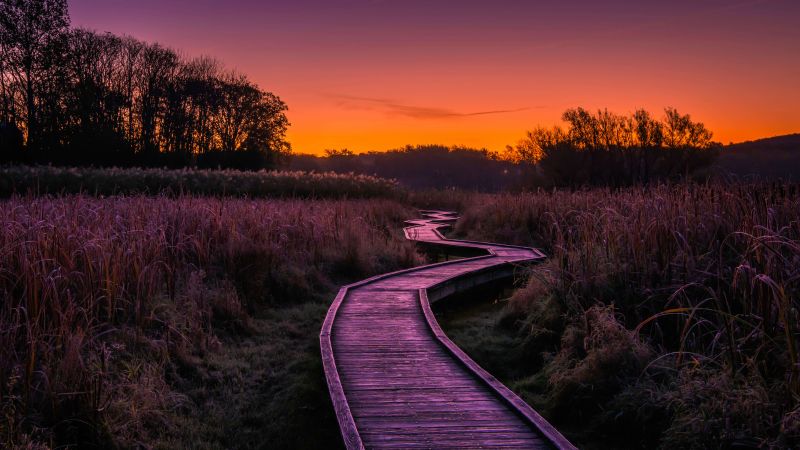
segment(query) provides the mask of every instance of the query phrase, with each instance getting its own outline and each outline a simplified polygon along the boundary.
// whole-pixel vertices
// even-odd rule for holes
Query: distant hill
[[[738,176],[756,176],[762,178],[779,178],[800,180],[800,133],[768,138],[728,145],[721,150],[717,165],[718,169],[723,173],[731,173]]]
[[[480,191],[498,191],[517,188],[522,185],[524,179],[532,172],[530,168],[499,159],[490,151],[458,147],[450,147],[434,145],[412,146],[384,152],[373,152],[356,155],[346,152],[324,157],[299,154],[291,156],[289,169],[294,170],[364,174],[395,179],[409,188],[456,188]]]

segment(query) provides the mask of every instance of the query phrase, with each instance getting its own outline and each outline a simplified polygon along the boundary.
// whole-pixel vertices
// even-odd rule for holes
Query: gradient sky
[[[641,106],[659,114],[665,106],[673,106],[705,123],[725,143],[800,131],[800,0],[674,0],[670,1],[530,0],[289,0],[285,1],[243,0],[68,0],[73,25],[160,42],[191,56],[209,55],[242,72],[264,88],[277,94],[289,105],[289,139],[297,153],[318,153],[327,148],[348,148],[357,152],[426,143],[469,145],[497,150],[520,139],[532,126],[557,124],[566,107],[605,108],[625,114]]]

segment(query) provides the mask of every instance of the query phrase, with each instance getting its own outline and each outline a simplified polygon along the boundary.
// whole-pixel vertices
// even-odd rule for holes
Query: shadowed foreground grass
[[[170,418],[173,430],[153,443],[156,448],[294,448],[299,449],[342,448],[338,425],[329,398],[319,354],[318,333],[328,307],[325,303],[310,302],[302,305],[271,308],[251,319],[247,335],[225,333],[220,336],[220,350],[182,365],[183,376],[175,385],[186,395],[190,406],[176,411]]]

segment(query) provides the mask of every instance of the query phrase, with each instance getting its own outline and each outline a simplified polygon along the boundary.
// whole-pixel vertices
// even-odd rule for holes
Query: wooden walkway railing
[[[428,245],[459,247],[484,251],[484,255],[414,268],[377,276],[342,288],[328,311],[320,336],[322,358],[330,393],[345,444],[348,449],[379,448],[541,448],[574,449],[573,445],[523,401],[466,355],[443,333],[431,311],[430,303],[459,291],[510,275],[515,265],[543,259],[544,255],[536,249],[504,245],[445,239],[438,230],[456,219],[454,213],[438,211],[423,211],[424,219],[407,221],[406,238]]]

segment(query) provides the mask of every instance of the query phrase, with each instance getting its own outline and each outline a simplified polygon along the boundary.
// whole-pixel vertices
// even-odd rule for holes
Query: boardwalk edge
[[[438,229],[449,225],[458,218],[453,216],[427,221],[442,225],[433,229],[445,247],[449,243],[473,244],[477,246],[488,245],[504,248],[527,249],[537,256],[524,260],[499,262],[498,264],[448,278],[418,291],[419,300],[428,328],[437,340],[458,362],[479,379],[499,398],[520,416],[530,423],[535,430],[559,450],[572,450],[576,448],[548,422],[525,402],[493,376],[482,368],[447,337],[436,320],[430,305],[429,292],[440,290],[445,294],[437,299],[446,297],[463,290],[468,287],[457,285],[459,281],[473,279],[488,274],[491,279],[500,279],[509,269],[512,275],[516,264],[536,262],[546,256],[536,248],[462,240],[451,240],[442,235]],[[379,275],[344,286],[339,291],[327,313],[319,336],[323,367],[331,399],[345,445],[348,450],[364,450],[364,445],[358,430],[345,394],[333,354],[332,338],[336,315],[347,295],[348,290],[394,276],[439,266],[462,263],[466,261],[494,258],[498,256],[492,249],[480,248],[488,254],[415,267]],[[412,230],[423,225],[414,220],[409,220],[403,230],[406,238],[412,241],[418,241]],[[455,214],[441,211],[419,210],[423,214]],[[444,293],[447,284],[455,284],[450,292]],[[484,282],[479,280],[470,285],[475,286]]]

